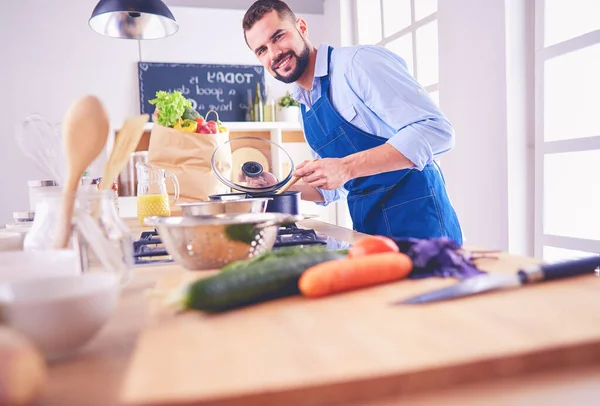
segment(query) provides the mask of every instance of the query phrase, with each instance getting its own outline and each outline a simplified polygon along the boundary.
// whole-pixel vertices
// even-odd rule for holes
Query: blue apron
[[[440,168],[435,163],[427,165],[422,171],[415,169],[398,170],[350,180],[344,186],[348,191],[348,206],[355,230],[366,234],[405,238],[424,238],[447,237],[462,245],[462,233],[457,216],[450,202]],[[385,144],[388,140],[366,132],[349,123],[334,109],[329,96],[330,79],[328,75],[320,78],[321,88],[321,96],[307,112],[305,105],[301,105],[305,136],[309,146],[323,158],[340,158]],[[328,59],[329,66],[333,48],[329,47]]]

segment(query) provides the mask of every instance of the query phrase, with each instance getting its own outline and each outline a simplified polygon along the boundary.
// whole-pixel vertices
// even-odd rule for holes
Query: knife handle
[[[600,255],[596,255],[581,259],[559,262],[551,264],[546,264],[538,265],[521,269],[518,273],[519,278],[523,284],[537,282],[545,280],[551,280],[586,274],[593,273],[596,268],[600,267]]]

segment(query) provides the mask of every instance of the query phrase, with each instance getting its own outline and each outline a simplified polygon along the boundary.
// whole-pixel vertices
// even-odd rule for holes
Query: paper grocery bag
[[[148,156],[148,163],[153,164],[173,174],[177,177],[180,188],[180,195],[177,203],[209,200],[208,195],[228,193],[230,189],[220,181],[213,171],[211,165],[211,159],[214,151],[229,140],[229,132],[210,134],[190,133],[162,126],[155,122],[152,129],[149,143]],[[228,143],[225,147],[219,148],[219,152],[215,157],[215,163],[219,172],[229,179],[231,174],[232,158],[231,150]],[[172,183],[167,181],[168,194],[173,197],[174,189]],[[182,211],[172,204],[171,209],[172,214],[178,214]]]

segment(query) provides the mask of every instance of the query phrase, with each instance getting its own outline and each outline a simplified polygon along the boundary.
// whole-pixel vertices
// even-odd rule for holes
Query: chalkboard
[[[265,86],[264,67],[257,65],[222,65],[138,62],[138,69],[140,104],[141,113],[153,114],[155,107],[148,102],[154,98],[158,90],[169,91],[178,90],[191,101],[193,107],[204,116],[211,109],[218,111],[220,121],[246,121],[248,106],[248,89],[254,98],[256,84],[260,83],[261,92],[264,100],[265,96]]]

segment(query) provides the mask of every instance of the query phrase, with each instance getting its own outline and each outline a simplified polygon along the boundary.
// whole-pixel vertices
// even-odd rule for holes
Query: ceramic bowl
[[[60,276],[74,276],[79,274],[79,268],[77,264],[78,259],[77,254],[74,250],[64,249],[66,250],[28,251],[22,251],[0,252],[0,282],[4,283],[9,282],[17,282],[27,280]]]
[[[23,244],[24,236],[22,233],[10,231],[3,229],[0,232],[0,251],[17,251],[23,249]]]
[[[29,338],[49,360],[61,358],[74,353],[90,341],[105,324],[116,307],[119,293],[119,277],[111,273],[90,273],[76,276],[66,276],[0,284],[0,319]]]

